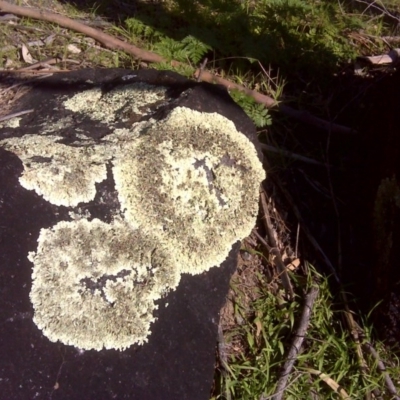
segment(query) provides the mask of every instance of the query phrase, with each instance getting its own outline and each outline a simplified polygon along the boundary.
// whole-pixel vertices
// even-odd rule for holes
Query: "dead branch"
[[[363,344],[363,346],[375,359],[377,363],[377,367],[379,371],[383,374],[386,386],[388,390],[393,397],[394,400],[400,400],[400,398],[398,394],[395,386],[389,375],[386,371],[386,368],[383,362],[381,361],[379,356],[377,352],[370,343],[367,342]]]
[[[23,7],[14,5],[4,1],[0,1],[0,12],[5,13],[10,13],[15,15],[27,17],[54,23],[66,28],[82,33],[96,40],[104,45],[105,47],[116,50],[123,50],[137,58],[150,62],[161,62],[166,61],[164,58],[157,54],[144,50],[105,33],[97,29],[93,28],[64,16],[46,11]]]
[[[260,144],[263,151],[267,152],[271,152],[279,154],[285,157],[291,158],[311,164],[326,167],[326,164],[324,164],[313,159],[285,150],[268,145],[264,144]]]
[[[34,111],[34,109],[29,109],[31,110],[26,110],[15,113],[1,117],[0,118],[0,122],[1,122],[20,116],[25,115]]]
[[[226,378],[227,377],[230,370],[228,364],[228,359],[226,351],[226,345],[221,323],[221,321],[220,320],[218,327],[218,340],[217,338],[218,343],[217,347],[218,357],[220,361],[222,370],[221,372],[222,376]],[[231,394],[229,389],[228,389],[226,390],[225,391],[225,395],[227,400],[231,400]]]
[[[270,97],[235,83],[227,79],[219,77],[207,71],[201,71],[201,79],[207,82],[219,84],[224,86],[229,90],[235,89],[240,91],[253,98],[258,103],[262,104],[267,108],[272,108],[276,107],[282,113],[299,121],[318,127],[318,128],[332,132],[346,134],[352,134],[356,132],[350,128],[341,125],[335,124],[312,115],[309,112],[296,110],[284,104],[276,102],[275,100]],[[197,78],[200,73],[199,68],[194,75]]]
[[[368,62],[369,64],[376,65],[394,64],[399,62],[400,50],[399,48],[397,48],[389,51],[389,53],[381,55],[373,56],[361,56],[356,58],[361,61],[362,60]]]
[[[314,248],[325,264],[331,271],[336,281],[340,284],[340,280],[338,275],[332,263],[325,253],[304,222],[301,214],[298,208],[295,204],[288,190],[281,183],[277,178],[270,174],[270,177],[277,186],[281,191],[288,202],[291,206],[292,210],[301,226],[301,230],[305,235],[310,243]]]
[[[283,262],[278,246],[275,239],[274,230],[272,226],[271,219],[269,213],[268,207],[264,190],[262,189],[260,197],[262,210],[264,215],[262,219],[264,223],[267,232],[268,238],[270,245],[259,235],[257,231],[254,231],[259,240],[263,243],[267,250],[270,255],[274,257],[273,262],[276,266],[281,277],[282,283],[284,287],[286,292],[291,300],[294,298],[294,292],[288,275],[286,266]]]
[[[7,13],[47,21],[89,36],[101,43],[107,48],[114,50],[122,50],[138,59],[148,62],[166,62],[167,60],[155,53],[141,49],[135,46],[110,35],[64,16],[37,9],[18,6],[0,0],[0,13]],[[299,111],[281,103],[278,104],[275,100],[254,90],[246,88],[231,81],[217,76],[200,68],[195,72],[194,76],[197,80],[201,74],[201,80],[212,83],[217,83],[222,85],[228,89],[236,89],[241,91],[252,97],[258,103],[262,104],[267,108],[277,107],[278,110],[287,116],[331,132],[348,134],[356,132],[350,128],[329,122],[317,117],[313,116],[307,111]],[[172,60],[170,62],[172,66],[180,66],[180,62]]]
[[[283,262],[279,250],[275,247],[271,247],[261,235],[255,230],[252,231],[257,237],[261,243],[265,246],[268,252],[273,258],[273,262],[277,268],[287,295],[288,295],[291,301],[294,297],[293,289],[288,276],[286,267]]]
[[[317,286],[313,286],[307,294],[305,298],[305,302],[301,318],[292,343],[280,377],[277,386],[273,400],[281,400],[289,377],[305,337],[309,324],[312,309],[319,292],[319,288]],[[259,400],[265,400],[264,394]]]

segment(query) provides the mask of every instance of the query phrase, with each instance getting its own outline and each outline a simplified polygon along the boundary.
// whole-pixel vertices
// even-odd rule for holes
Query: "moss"
[[[145,343],[150,333],[150,325],[154,320],[153,312],[156,307],[154,301],[162,296],[167,290],[176,288],[179,281],[179,275],[174,267],[173,259],[166,253],[150,238],[137,231],[133,230],[122,221],[116,221],[112,224],[107,224],[96,219],[89,221],[83,219],[75,222],[60,222],[51,229],[42,229],[38,241],[37,253],[30,253],[29,258],[34,264],[32,276],[33,282],[30,296],[35,312],[33,320],[49,339],[84,349],[124,349],[135,343]]]

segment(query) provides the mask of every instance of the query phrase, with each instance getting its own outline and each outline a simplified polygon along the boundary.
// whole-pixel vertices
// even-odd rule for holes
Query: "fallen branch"
[[[18,6],[9,3],[5,1],[0,1],[0,12],[5,13],[10,13],[16,15],[32,18],[58,24],[63,27],[82,33],[98,41],[108,48],[113,49],[123,50],[137,58],[145,60],[149,62],[162,62],[166,60],[159,55],[152,52],[146,51],[103,32],[97,29],[93,28],[64,16],[37,9]]]
[[[307,294],[305,298],[305,302],[301,318],[292,343],[280,377],[278,381],[277,387],[272,400],[281,400],[283,396],[284,390],[286,388],[288,379],[304,340],[309,323],[313,306],[318,294],[319,290],[318,286],[313,286]],[[265,400],[266,398],[263,394],[259,400]]]
[[[312,115],[307,111],[302,111],[296,110],[284,104],[276,102],[275,100],[270,97],[235,83],[227,79],[219,77],[207,71],[201,71],[201,79],[207,82],[219,84],[224,86],[229,90],[235,89],[240,91],[253,98],[258,103],[265,105],[266,108],[272,108],[276,107],[279,111],[287,116],[308,124],[318,127],[318,128],[332,132],[346,134],[352,134],[356,132],[350,128],[341,125],[335,124]],[[200,73],[199,68],[194,75],[197,78]]]
[[[323,250],[308,228],[304,221],[300,212],[298,208],[295,204],[289,192],[283,184],[272,174],[268,175],[281,191],[288,202],[291,206],[292,210],[301,226],[301,230],[305,235],[310,243],[314,248],[321,258],[325,264],[331,271],[336,281],[340,284],[340,280],[338,275],[332,263]],[[269,171],[269,165],[267,169]]]
[[[272,225],[265,194],[264,190],[262,188],[260,196],[261,206],[264,214],[262,219],[264,223],[267,233],[268,238],[270,245],[266,242],[264,238],[255,230],[253,231],[262,244],[265,246],[268,252],[273,258],[272,262],[277,268],[287,295],[288,295],[291,301],[294,297],[294,293],[287,270],[287,268],[283,262],[275,237],[274,231]]]
[[[253,232],[261,243],[265,246],[268,252],[273,258],[273,263],[277,268],[287,295],[288,295],[291,301],[294,297],[293,289],[288,276],[286,267],[283,262],[279,250],[275,247],[271,247],[261,235],[254,229]]]
[[[307,157],[285,150],[268,145],[264,144],[261,144],[261,149],[266,152],[271,152],[279,154],[283,156],[291,158],[311,164],[326,167],[326,166],[327,165]]]
[[[335,381],[326,374],[318,370],[307,368],[306,371],[312,374],[316,375],[323,381],[327,384],[337,393],[338,393],[343,400],[351,400],[351,398],[343,388]]]
[[[399,48],[397,48],[389,51],[389,53],[381,55],[373,56],[362,56],[356,58],[359,60],[363,60],[373,65],[377,65],[394,64],[399,62],[400,50]]]
[[[363,346],[375,359],[377,363],[377,367],[379,371],[383,374],[386,386],[389,392],[393,397],[391,398],[394,400],[400,400],[399,396],[392,380],[387,372],[384,364],[380,359],[379,355],[370,343],[367,342],[363,344]]]
[[[34,109],[29,109],[31,110],[26,110],[15,113],[1,117],[0,118],[0,122],[1,122],[20,116],[25,115],[34,111]]]
[[[110,35],[64,16],[37,9],[18,6],[0,0],[0,13],[8,13],[20,16],[27,17],[50,22],[86,35],[96,40],[109,49],[116,50],[122,50],[136,58],[151,63],[168,62],[163,57],[153,52],[144,50]],[[281,103],[278,104],[275,100],[270,97],[223,78],[217,76],[200,68],[195,72],[194,76],[197,80],[201,74],[201,80],[212,83],[217,83],[222,85],[228,89],[236,89],[254,98],[256,102],[262,104],[267,108],[277,107],[278,110],[287,116],[331,132],[348,134],[356,132],[350,128],[329,122],[314,116],[306,111],[299,111]],[[182,63],[172,60],[170,62],[172,66],[180,66]]]

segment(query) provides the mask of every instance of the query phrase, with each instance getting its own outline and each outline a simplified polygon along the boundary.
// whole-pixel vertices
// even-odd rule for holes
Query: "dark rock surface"
[[[0,147],[0,376],[1,398],[14,400],[39,399],[173,399],[208,400],[213,376],[219,311],[225,300],[231,276],[236,266],[239,243],[235,244],[224,263],[202,274],[194,276],[184,274],[177,289],[158,301],[157,320],[152,325],[148,343],[141,346],[134,345],[124,351],[111,350],[83,351],[71,346],[50,342],[32,321],[33,309],[30,298],[32,264],[27,258],[28,252],[35,251],[40,229],[52,227],[59,221],[70,219],[69,213],[78,207],[55,206],[34,192],[23,188],[17,181],[24,167],[18,157]],[[21,117],[20,128],[12,130],[12,136],[36,133],[49,117],[54,121],[67,116],[68,112],[63,115],[56,110],[56,99],[61,95],[71,95],[87,87],[101,87],[103,92],[127,82],[126,75],[130,75],[129,82],[145,82],[168,87],[166,103],[156,105],[142,118],[163,118],[170,110],[178,105],[205,112],[217,112],[233,121],[237,128],[256,144],[254,125],[223,89],[207,84],[197,84],[170,72],[116,70],[84,70],[66,74],[56,74],[39,82],[15,105],[13,112],[34,108],[34,112]],[[83,207],[94,217],[109,222],[119,206],[111,174],[109,170],[107,179],[96,185],[96,198]],[[92,139],[96,140],[110,133],[106,125],[76,117],[76,125],[85,126]],[[67,128],[61,134],[67,144],[74,140],[76,132]],[[3,127],[0,131],[0,140],[9,137],[11,130]]]

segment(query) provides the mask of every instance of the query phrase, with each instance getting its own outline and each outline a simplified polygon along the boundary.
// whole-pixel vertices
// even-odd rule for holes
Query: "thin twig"
[[[226,346],[225,339],[223,333],[222,327],[221,322],[221,320],[218,326],[218,357],[220,361],[222,369],[222,373],[221,371],[222,376],[226,379],[228,375],[229,371],[228,361],[226,352],[225,348]],[[225,390],[226,400],[231,400],[231,394],[229,390]]]
[[[199,73],[197,77],[197,82],[200,82],[201,78],[201,75],[208,61],[208,58],[205,58],[203,62],[201,64],[199,69]]]
[[[284,104],[276,102],[275,100],[270,97],[253,90],[247,88],[239,84],[237,84],[227,79],[219,77],[207,71],[202,71],[202,80],[211,83],[219,84],[224,86],[229,90],[235,89],[242,92],[251,97],[258,103],[262,104],[267,108],[275,108],[279,111],[287,116],[308,124],[312,125],[324,130],[331,130],[332,132],[346,134],[353,134],[357,132],[350,128],[327,121],[312,115],[307,111],[296,110]],[[197,78],[199,71],[198,69],[194,75]]]
[[[295,205],[291,196],[285,187],[280,183],[279,179],[274,179],[273,175],[270,175],[270,177],[279,188],[280,189],[291,206],[292,210],[301,226],[301,229],[311,244],[331,271],[337,282],[340,283],[340,279],[332,263],[327,256],[304,222],[301,214],[299,210],[296,205]]]
[[[293,379],[292,379],[290,383],[279,392],[276,392],[272,395],[262,397],[260,400],[271,400],[278,394],[282,393],[282,394],[291,386],[301,377],[305,374],[301,373],[298,373],[296,377]]]
[[[300,223],[298,223],[297,226],[296,238],[295,251],[295,257],[298,258],[298,248],[300,233]]]
[[[301,318],[292,343],[280,377],[277,386],[273,400],[281,400],[283,396],[284,390],[286,388],[288,379],[301,348],[309,325],[312,309],[319,292],[319,288],[316,286],[312,286],[312,287],[305,297],[305,302]],[[263,394],[259,400],[265,400],[266,398]]]
[[[391,398],[394,400],[400,400],[400,396],[398,394],[395,386],[389,375],[386,370],[386,368],[383,362],[381,361],[379,356],[377,352],[370,343],[367,342],[363,344],[363,347],[374,357],[377,362],[377,367],[379,371],[383,374],[386,386],[391,395],[395,397]]]
[[[282,260],[281,254],[275,239],[274,229],[273,229],[266,200],[265,192],[262,190],[260,197],[261,205],[263,212],[263,220],[267,231],[269,243],[272,245],[270,246],[266,242],[258,233],[258,232],[254,230],[255,234],[264,245],[266,247],[269,254],[274,257],[273,262],[276,266],[281,277],[284,288],[290,299],[294,299],[294,292],[289,277],[286,267]]]
[[[61,62],[65,63],[68,62],[74,64],[81,64],[81,61],[79,61],[71,59],[65,59],[54,57],[56,58],[51,58],[41,61],[39,61],[26,67],[21,68],[15,71],[21,72],[22,71],[27,71],[34,70],[40,68],[48,68],[48,66],[56,64]]]
[[[317,165],[325,167],[326,165],[313,159],[294,153],[268,145],[264,144],[261,144],[261,149],[264,151],[268,152],[272,152],[280,154],[284,156],[299,160],[310,164]]]
[[[18,112],[1,117],[0,118],[0,122],[7,120],[23,115],[30,113],[34,111],[34,109],[29,109],[31,110],[27,110]]]
[[[84,34],[93,38],[104,45],[107,48],[123,50],[139,59],[145,60],[149,62],[162,62],[166,59],[155,53],[141,49],[131,44],[125,42],[117,38],[107,34],[97,29],[93,28],[64,16],[38,9],[18,6],[9,3],[5,1],[0,1],[0,12],[5,13],[10,13],[21,16],[47,21]],[[170,63],[174,66],[174,61]]]
[[[110,35],[64,16],[41,10],[17,6],[4,1],[0,1],[0,12],[13,14],[50,22],[86,35],[95,39],[109,49],[118,50],[122,50],[140,60],[153,63],[168,62],[163,57],[153,52],[144,50]],[[348,134],[355,133],[353,129],[336,124],[311,115],[309,112],[296,110],[284,104],[278,103],[270,97],[253,90],[246,88],[231,81],[217,76],[207,71],[198,69],[194,75],[197,80],[201,74],[201,80],[212,83],[217,83],[225,86],[228,90],[232,89],[236,89],[254,98],[255,102],[263,104],[267,108],[276,108],[281,112],[289,117],[296,119],[305,123],[313,125],[325,130],[331,129],[332,132]],[[173,60],[169,62],[173,66],[183,65],[180,62]]]
[[[328,385],[344,400],[351,400],[351,398],[341,385],[340,385],[329,376],[321,371],[310,368],[306,368],[305,371],[309,372],[311,374],[317,375],[319,379],[323,381]]]

